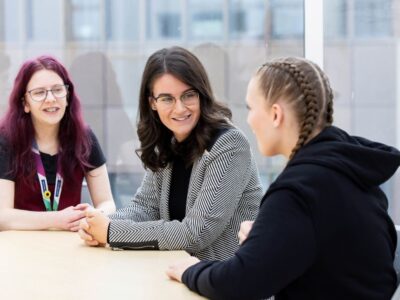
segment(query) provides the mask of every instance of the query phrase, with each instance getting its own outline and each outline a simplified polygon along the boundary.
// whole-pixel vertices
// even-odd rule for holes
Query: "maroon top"
[[[33,189],[28,184],[24,183],[20,180],[16,180],[15,187],[14,208],[19,209],[33,211],[46,211],[46,210],[41,193],[41,191],[38,180],[35,181]],[[81,202],[81,195],[82,183],[84,175],[83,171],[78,168],[76,168],[74,172],[74,178],[77,180],[73,182],[64,179],[62,190],[60,198],[58,210],[61,210],[67,207],[71,206],[75,206]],[[51,208],[53,204],[54,183],[50,183],[48,184],[51,195]]]
[[[17,177],[15,178],[9,175],[11,156],[11,148],[4,139],[0,136],[0,178],[10,180],[15,182],[14,208],[19,209],[33,211],[46,211],[41,192],[38,179],[34,181],[33,187],[25,183]],[[78,165],[73,174],[74,180],[64,178],[58,209],[61,210],[67,207],[76,205],[81,203],[81,195],[82,183],[85,173]],[[53,204],[53,196],[57,167],[57,159],[58,155],[51,155],[40,152],[41,157],[45,171],[49,189],[51,193],[51,207]],[[88,161],[92,168],[86,171],[102,166],[106,161],[103,153],[96,137],[90,129],[89,134],[92,146]]]

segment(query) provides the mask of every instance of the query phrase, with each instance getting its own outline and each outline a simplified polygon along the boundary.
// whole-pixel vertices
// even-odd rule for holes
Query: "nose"
[[[175,111],[185,111],[186,109],[186,107],[183,102],[179,99],[177,99],[175,103],[175,108],[174,106]]]
[[[47,90],[47,92],[45,100],[46,101],[52,102],[57,100],[56,99],[53,94],[51,90]]]

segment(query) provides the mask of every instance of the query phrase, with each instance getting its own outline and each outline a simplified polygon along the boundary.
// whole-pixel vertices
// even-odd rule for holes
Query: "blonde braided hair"
[[[271,105],[280,99],[292,104],[300,126],[300,130],[298,140],[289,157],[291,159],[295,154],[308,140],[316,128],[323,128],[332,124],[333,120],[333,93],[327,77],[321,69],[315,64],[310,61],[300,58],[290,58],[278,59],[263,65],[257,73],[260,79],[260,87],[266,99]]]

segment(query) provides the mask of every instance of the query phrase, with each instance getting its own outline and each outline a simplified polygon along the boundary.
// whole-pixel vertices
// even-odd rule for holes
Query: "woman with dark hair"
[[[129,206],[118,211],[109,218],[98,212],[88,212],[86,220],[81,222],[80,236],[90,245],[96,245],[108,243],[114,248],[133,249],[183,249],[200,258],[221,260],[230,257],[238,247],[237,232],[242,221],[255,218],[262,192],[256,167],[248,141],[241,132],[230,123],[231,113],[229,109],[215,100],[205,69],[200,62],[191,52],[179,47],[173,47],[155,52],[148,60],[144,70],[140,92],[138,131],[141,147],[137,152],[147,170],[143,182]]]
[[[81,190],[83,178],[86,178],[94,207],[107,213],[114,212],[115,208],[108,179],[104,156],[94,134],[83,122],[79,98],[75,92],[73,84],[64,66],[54,58],[49,56],[42,56],[35,59],[26,61],[17,74],[9,100],[9,108],[0,123],[0,230],[37,230],[53,228],[74,231],[78,230],[80,220],[85,216],[85,210],[91,207],[87,204],[81,204]]]
[[[393,175],[400,163],[400,153],[397,149],[359,137],[351,136],[333,125],[333,94],[326,75],[316,64],[301,58],[285,58],[275,60],[262,66],[249,83],[246,100],[249,110],[247,120],[257,138],[259,151],[265,156],[284,155],[288,160],[285,169],[271,185],[263,198],[259,214],[252,226],[247,222],[240,232],[242,245],[232,258],[225,261],[200,261],[192,257],[171,267],[167,272],[170,277],[183,282],[192,290],[212,299],[260,299],[275,295],[275,299],[361,299],[365,300],[390,299],[396,287],[396,274],[393,267],[394,253],[396,246],[396,230],[387,212],[388,201],[379,186]]]

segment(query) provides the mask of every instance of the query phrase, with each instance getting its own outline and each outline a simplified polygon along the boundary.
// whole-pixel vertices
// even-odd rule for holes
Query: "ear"
[[[22,98],[22,104],[24,108],[24,112],[26,113],[30,113],[30,109],[29,104],[27,101],[26,102],[24,98]]]
[[[282,125],[284,118],[284,112],[283,107],[278,103],[276,103],[272,105],[270,110],[271,114],[272,122],[274,128],[277,128]]]
[[[147,98],[149,99],[149,102],[152,110],[156,111],[157,109],[156,105],[156,101],[151,97]]]

